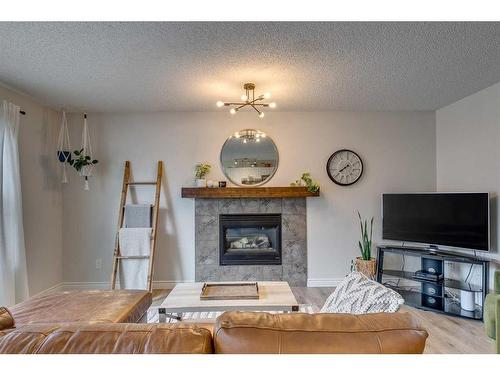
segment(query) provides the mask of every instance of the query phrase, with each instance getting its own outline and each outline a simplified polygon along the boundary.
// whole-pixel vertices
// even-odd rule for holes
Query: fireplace
[[[282,265],[281,235],[281,214],[221,214],[219,217],[219,255],[220,265]]]

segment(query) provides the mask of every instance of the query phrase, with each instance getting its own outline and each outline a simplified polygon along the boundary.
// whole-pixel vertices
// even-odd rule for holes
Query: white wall
[[[492,243],[493,251],[483,255],[496,259],[500,259],[498,252],[498,235],[500,227],[497,217],[499,211],[500,169],[500,83],[496,84],[441,109],[436,112],[436,140],[437,150],[436,160],[437,168],[437,190],[442,191],[485,191],[490,192],[492,197],[491,214]]]
[[[21,117],[19,135],[19,148],[20,154],[23,215],[28,274],[29,292],[33,295],[52,287],[62,282],[62,197],[60,185],[58,181],[56,151],[58,125],[60,120],[58,112],[44,107],[32,99],[26,96],[4,87],[0,86],[0,99],[5,99],[18,105],[26,111],[26,115]]]
[[[217,180],[225,179],[219,165],[219,152],[226,138],[236,131],[246,128],[257,128],[266,132],[275,140],[280,154],[280,167],[268,186],[286,186],[308,170],[321,186],[321,198],[308,198],[308,249],[309,277],[315,284],[328,283],[342,277],[348,272],[351,259],[358,255],[358,234],[357,209],[365,216],[375,215],[375,239],[380,240],[380,193],[391,191],[433,191],[436,185],[435,140],[435,120],[433,112],[361,112],[271,113],[261,120],[252,113],[241,113],[233,117],[224,113],[160,113],[109,115],[89,115],[96,156],[100,161],[91,184],[91,192],[85,192],[81,182],[75,174],[70,175],[71,183],[63,189],[64,269],[63,279],[68,282],[109,282],[124,160],[131,160],[133,173],[137,180],[149,179],[154,175],[155,160],[165,160],[164,192],[162,196],[158,252],[155,264],[155,280],[194,280],[194,200],[180,198],[181,186],[192,186],[194,163],[205,160],[214,166],[209,178]],[[339,148],[351,148],[360,154],[365,164],[365,171],[361,181],[350,187],[339,187],[329,180],[325,166],[330,155]],[[74,143],[80,138],[82,118],[73,115],[70,120]],[[146,187],[141,187],[137,197],[144,199]],[[103,259],[102,269],[96,269],[96,259]]]

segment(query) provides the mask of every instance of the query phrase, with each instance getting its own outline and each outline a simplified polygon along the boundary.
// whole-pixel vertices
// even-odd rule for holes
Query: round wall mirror
[[[276,172],[278,165],[278,151],[275,144],[271,138],[261,131],[253,129],[245,129],[235,133],[227,139],[222,148],[220,158],[222,169],[226,177],[233,183],[239,186],[258,186],[264,184],[270,180]]]

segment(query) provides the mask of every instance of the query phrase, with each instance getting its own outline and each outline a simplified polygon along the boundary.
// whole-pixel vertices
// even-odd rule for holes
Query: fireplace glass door
[[[260,265],[264,264],[277,265],[281,264],[281,214],[236,214],[234,215],[220,215],[219,221],[220,231],[219,241],[220,261],[220,265]]]

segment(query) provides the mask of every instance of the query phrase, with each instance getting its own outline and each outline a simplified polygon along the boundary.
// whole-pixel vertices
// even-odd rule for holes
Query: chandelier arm
[[[244,103],[240,105],[236,108],[234,109],[238,110],[248,105],[247,103]]]
[[[258,98],[254,99],[250,102],[248,103],[252,104],[256,103],[258,101],[264,100],[264,98],[262,97],[256,97]]]
[[[233,105],[237,106],[247,104],[246,102],[226,102],[225,101],[224,106],[229,106]]]
[[[254,104],[250,104],[253,109],[255,109],[255,111],[258,111],[256,112],[260,114],[262,112],[260,111],[256,108]]]

